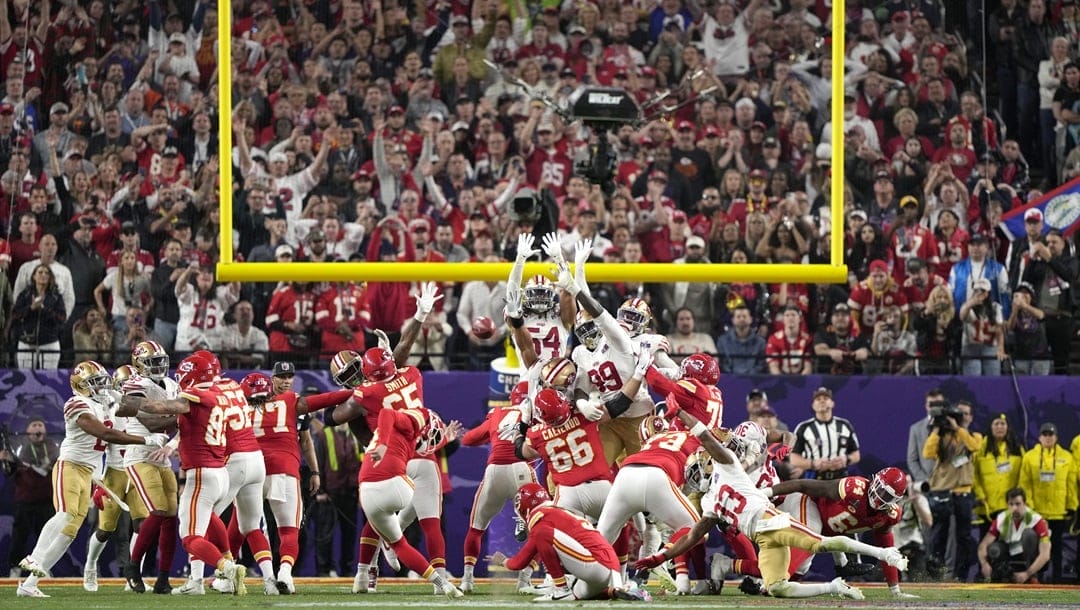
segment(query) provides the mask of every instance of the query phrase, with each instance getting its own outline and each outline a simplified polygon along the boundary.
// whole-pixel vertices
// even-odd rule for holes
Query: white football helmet
[[[641,334],[648,326],[653,318],[651,309],[647,302],[637,297],[626,299],[617,311],[617,320],[626,328],[632,337]]]
[[[745,421],[731,431],[731,436],[728,442],[728,448],[734,452],[746,472],[750,472],[760,467],[767,455],[766,431],[756,422]]]
[[[558,296],[553,283],[548,277],[541,275],[536,275],[529,279],[524,288],[522,304],[525,309],[535,313],[545,313],[552,310],[555,306],[557,302]]]
[[[601,328],[589,313],[583,307],[577,312],[574,330],[575,335],[588,350],[592,351],[596,349],[603,335]]]

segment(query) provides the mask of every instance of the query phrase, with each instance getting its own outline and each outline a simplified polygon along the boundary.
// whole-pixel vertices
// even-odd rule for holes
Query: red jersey
[[[136,263],[136,270],[140,273],[150,275],[154,272],[156,264],[156,258],[148,251],[140,248],[136,253],[137,262]],[[115,249],[108,257],[106,261],[106,271],[119,267],[120,261],[120,257],[123,253],[123,249]]]
[[[461,440],[463,446],[479,446],[490,442],[491,446],[487,463],[501,465],[512,464],[522,461],[516,455],[513,442],[500,439],[498,430],[505,423],[516,423],[520,421],[521,415],[520,409],[496,407],[490,410],[484,422],[464,435]]]
[[[958,227],[953,233],[945,239],[936,240],[936,244],[938,248],[939,262],[935,270],[937,274],[947,278],[953,266],[968,256],[968,245],[971,236],[965,229]]]
[[[670,431],[665,433],[652,436],[642,446],[639,452],[625,458],[622,465],[639,464],[662,469],[675,486],[681,488],[685,482],[685,467],[688,457],[700,448],[700,441],[695,437],[684,431]]]
[[[555,63],[555,59],[561,62],[565,62],[565,53],[562,48],[553,43],[549,42],[545,46],[541,47],[535,43],[531,43],[523,46],[517,51],[517,58],[520,60],[528,58],[543,58],[538,62],[541,64],[550,62]]]
[[[971,148],[966,147],[958,148],[954,148],[947,144],[935,151],[931,158],[934,164],[944,162],[948,163],[951,168],[953,174],[961,183],[965,183],[974,169],[977,160],[975,154]]]
[[[927,263],[930,269],[934,271],[939,261],[937,240],[930,230],[918,224],[908,226],[901,224],[896,224],[890,239],[890,244],[894,261],[893,276],[897,282],[903,282],[907,275],[907,261],[912,258],[920,258]]]
[[[384,409],[416,409],[424,407],[423,394],[423,376],[417,367],[407,366],[397,370],[397,375],[389,381],[366,381],[353,390],[353,400],[361,405],[366,411],[365,417],[369,430],[376,431],[379,425],[380,412]]]
[[[532,511],[528,519],[529,532],[527,542],[514,557],[508,558],[505,567],[510,570],[521,570],[537,556],[539,549],[551,547],[586,563],[596,562],[612,570],[619,571],[620,563],[611,545],[586,519],[550,503],[544,503]],[[555,578],[562,576],[566,573],[562,566],[544,565]]]
[[[225,423],[226,455],[237,453],[253,452],[260,451],[260,447],[254,433],[251,413],[252,409],[245,398],[242,403],[231,399],[236,394],[230,394],[230,403],[225,407]],[[238,392],[243,396],[243,391],[240,385],[230,379],[223,379],[217,386],[226,390]]]
[[[918,311],[926,302],[930,293],[935,287],[946,284],[946,281],[940,276],[933,273],[929,275],[929,280],[925,286],[919,286],[914,283],[913,278],[909,277],[903,284],[903,292],[911,309]]]
[[[867,495],[869,481],[863,477],[849,476],[841,479],[837,482],[840,497],[839,501],[819,497],[814,500],[819,510],[822,526],[821,534],[827,536],[847,535],[872,530],[874,534],[874,544],[883,547],[893,547],[891,527],[900,521],[902,510],[894,504],[883,511],[876,510],[870,507]],[[886,582],[893,585],[899,582],[897,569],[882,563]]]
[[[849,307],[859,315],[860,333],[868,333],[872,336],[874,325],[885,309],[891,307],[898,307],[905,315],[909,308],[906,297],[895,282],[888,280],[884,290],[879,292],[872,289],[868,284],[869,280],[863,280],[857,284],[850,294],[848,301]]]
[[[536,146],[525,162],[527,183],[538,184],[543,180],[545,184],[557,198],[565,195],[565,185],[573,171],[573,162],[567,155],[554,148],[549,152]]]
[[[277,395],[264,403],[262,408],[254,410],[253,417],[254,434],[264,455],[267,475],[276,474],[284,474],[299,478],[300,452],[297,431],[298,414],[296,406],[299,398],[295,392],[288,391]]]
[[[544,425],[531,428],[526,435],[526,442],[539,453],[546,464],[556,485],[572,486],[595,480],[612,480],[611,470],[606,461],[599,432],[599,423],[586,420],[581,414],[573,413],[565,423],[557,428]]]
[[[291,285],[286,285],[273,293],[265,318],[265,327],[270,328],[275,322],[301,322],[309,326],[314,320],[316,295],[309,291],[298,291]],[[287,352],[292,350],[288,340],[288,334],[279,330],[271,330],[269,334],[269,346],[271,351],[280,352]]]
[[[677,381],[672,381],[665,376],[655,367],[650,367],[646,375],[646,381],[652,391],[663,397],[671,393],[675,393],[681,407],[711,429],[720,428],[723,414],[723,402],[722,393],[717,386],[708,386],[695,379],[684,379]]]
[[[402,409],[386,408],[380,410],[378,417],[378,425],[371,445],[384,445],[387,449],[382,459],[376,462],[370,458],[370,454],[362,461],[358,482],[377,482],[405,475],[407,463],[415,453],[416,438],[428,419],[424,409]]]
[[[348,283],[330,287],[319,296],[315,306],[315,321],[321,332],[321,349],[323,353],[334,353],[344,350],[352,350],[362,353],[364,349],[364,330],[369,327],[371,314],[365,294],[366,284]],[[345,322],[353,334],[352,340],[338,333],[337,329],[341,322]]]
[[[794,340],[789,340],[785,332],[781,330],[770,335],[767,341],[765,350],[768,364],[776,363],[779,367],[781,374],[801,374],[804,369],[805,358],[813,358],[814,354],[811,337],[805,332],[800,332]]]
[[[190,409],[188,413],[178,415],[178,425],[181,441],[179,447],[180,462],[183,470],[198,468],[219,468],[225,466],[226,446],[225,426],[226,412],[229,407],[234,405],[246,407],[247,402],[242,390],[229,379],[227,384],[223,381],[214,383],[204,388],[193,388],[181,391],[179,397],[188,401]]]

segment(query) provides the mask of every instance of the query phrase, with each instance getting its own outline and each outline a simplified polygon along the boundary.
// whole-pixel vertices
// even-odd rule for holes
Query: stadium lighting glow
[[[473,281],[501,281],[508,278],[511,263],[446,263],[322,262],[234,262],[232,169],[231,156],[233,141],[232,126],[231,65],[232,15],[230,2],[218,2],[219,59],[218,82],[220,174],[220,261],[215,268],[220,281],[258,282],[275,281],[332,281],[401,282],[424,281],[456,282]],[[830,105],[832,147],[831,174],[831,243],[829,264],[729,264],[595,263],[588,266],[588,280],[599,282],[616,282],[625,281],[655,283],[693,282],[844,283],[849,278],[843,261],[844,245],[844,144],[843,125],[845,21],[844,2],[833,4],[832,22],[842,27],[833,27],[831,48],[832,66],[831,75],[832,97]],[[529,263],[525,274],[551,273],[551,263]]]

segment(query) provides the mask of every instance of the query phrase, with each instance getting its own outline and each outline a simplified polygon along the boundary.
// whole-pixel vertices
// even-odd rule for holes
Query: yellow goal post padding
[[[220,261],[216,266],[217,278],[222,281],[257,282],[262,281],[397,282],[430,281],[452,282],[505,280],[510,273],[511,263],[473,263],[301,262],[283,263],[234,261],[233,237],[232,146],[232,23],[231,2],[218,2],[219,62],[218,78],[220,181]],[[733,264],[594,263],[588,265],[588,280],[599,282],[615,282],[624,281],[658,283],[689,282],[750,282],[845,283],[849,277],[843,261],[844,247],[844,144],[843,125],[845,24],[844,2],[833,4],[833,23],[842,25],[833,29],[831,50],[832,66],[831,82],[832,96],[830,107],[832,147],[831,201],[831,244],[829,264]],[[525,277],[541,273],[551,274],[551,263],[528,263]]]

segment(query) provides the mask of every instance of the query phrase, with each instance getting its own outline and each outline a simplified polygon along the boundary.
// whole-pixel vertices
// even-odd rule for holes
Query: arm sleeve
[[[352,390],[348,389],[333,391],[306,397],[305,399],[309,413],[322,409],[332,405],[338,405],[348,400],[352,395]]]
[[[891,529],[880,529],[874,531],[874,537],[875,545],[884,548],[888,548],[894,546],[894,538]],[[894,567],[887,565],[883,560],[881,564],[886,583],[890,586],[899,584],[899,571]]]
[[[615,319],[609,312],[605,311],[596,319],[597,324],[601,329],[605,337],[614,349],[623,354],[633,354],[633,345],[627,332],[617,323]]]
[[[507,559],[505,566],[508,570],[515,571],[519,571],[528,565],[532,561],[537,551],[531,535],[519,552],[512,557]]]
[[[485,421],[484,423],[470,430],[463,435],[461,439],[461,444],[465,446],[478,446],[486,444],[489,440],[489,422]]]
[[[650,367],[646,374],[646,381],[650,389],[664,397],[669,393],[673,392],[681,396],[682,392],[681,388],[674,382],[669,379],[654,367]]]

